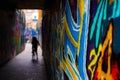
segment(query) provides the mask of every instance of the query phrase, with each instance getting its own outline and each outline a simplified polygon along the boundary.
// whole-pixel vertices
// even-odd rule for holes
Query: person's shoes
[[[32,55],[32,59],[34,59],[36,57]]]
[[[38,56],[37,59],[38,61]]]

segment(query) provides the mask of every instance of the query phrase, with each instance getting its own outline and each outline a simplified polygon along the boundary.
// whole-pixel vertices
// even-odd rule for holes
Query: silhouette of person
[[[32,43],[31,41],[32,45],[32,60],[36,53],[37,61],[38,59],[38,54],[37,49],[39,44],[40,46],[40,44],[36,37],[32,37]]]

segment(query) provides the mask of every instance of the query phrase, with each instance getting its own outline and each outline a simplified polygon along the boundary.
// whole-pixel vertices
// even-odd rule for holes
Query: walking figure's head
[[[37,41],[37,38],[36,37],[32,37],[32,41]]]

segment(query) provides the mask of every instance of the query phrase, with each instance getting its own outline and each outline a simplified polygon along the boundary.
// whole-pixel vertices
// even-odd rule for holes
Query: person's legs
[[[36,56],[38,61],[38,52],[36,50]]]
[[[38,53],[36,51],[36,57],[38,61]]]
[[[34,57],[34,51],[32,54],[32,60]]]
[[[34,47],[32,50],[32,60],[34,58],[35,52]]]
[[[38,54],[37,49],[35,49],[35,54],[38,61]]]

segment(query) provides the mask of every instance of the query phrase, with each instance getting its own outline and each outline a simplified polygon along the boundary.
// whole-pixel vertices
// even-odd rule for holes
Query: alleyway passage
[[[44,61],[42,55],[42,51],[40,47],[38,48],[38,52],[39,58],[38,56],[38,61],[32,60],[31,45],[30,43],[26,43],[26,45],[25,50],[18,55],[7,63],[6,65],[1,68],[0,69],[0,80],[47,80],[46,75],[47,74],[46,71]]]

